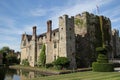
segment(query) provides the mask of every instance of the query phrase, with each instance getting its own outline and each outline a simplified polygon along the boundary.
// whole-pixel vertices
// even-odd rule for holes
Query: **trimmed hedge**
[[[111,63],[103,63],[93,62],[92,67],[93,72],[94,71],[101,72],[110,72],[114,71],[114,65]]]
[[[99,54],[97,60],[97,62],[102,63],[108,63],[108,59],[106,55],[102,54]]]
[[[102,72],[110,72],[114,71],[114,65],[113,64],[108,62],[107,51],[107,49],[106,48],[98,47],[97,49],[96,47],[96,51],[100,54],[98,54],[97,62],[93,62],[92,65],[92,69],[93,71]]]
[[[56,60],[53,62],[54,66],[58,68],[58,69],[67,68],[69,67],[70,61],[69,62],[68,58],[64,57],[58,57],[57,60]]]

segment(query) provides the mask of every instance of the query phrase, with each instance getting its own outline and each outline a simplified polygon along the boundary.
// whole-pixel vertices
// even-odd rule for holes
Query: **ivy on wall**
[[[75,19],[75,24],[80,27],[81,26],[83,25],[83,20],[76,18]]]

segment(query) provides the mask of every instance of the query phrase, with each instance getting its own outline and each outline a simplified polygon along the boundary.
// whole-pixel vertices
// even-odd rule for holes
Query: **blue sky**
[[[96,4],[99,8],[100,15],[103,15],[109,17],[111,20],[112,25],[112,29],[114,28],[120,30],[120,4],[120,0],[0,0],[0,48],[1,48],[4,46],[8,46],[12,49],[15,49],[16,51],[20,51],[21,34],[25,33],[32,34],[32,28],[33,26],[37,26],[37,34],[39,34],[45,32],[46,32],[46,21],[51,19],[53,22],[53,29],[57,28],[58,26],[58,17],[63,15],[66,14],[71,15],[69,16],[74,16],[85,11],[87,11],[91,13],[97,14],[97,11]]]

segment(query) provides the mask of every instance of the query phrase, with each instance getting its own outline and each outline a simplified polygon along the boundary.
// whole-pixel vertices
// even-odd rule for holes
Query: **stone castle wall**
[[[42,45],[43,44],[45,44],[46,48],[46,63],[50,63],[52,62],[59,57],[68,57],[70,61],[71,68],[75,68],[77,64],[78,67],[89,67],[94,60],[95,60],[97,55],[95,49],[97,47],[103,46],[103,42],[106,46],[107,44],[108,49],[111,49],[113,46],[113,44],[117,45],[118,43],[119,42],[118,38],[120,37],[113,38],[118,41],[118,42],[114,43],[113,42],[111,28],[111,23],[109,19],[103,16],[98,16],[93,14],[87,13],[89,12],[84,12],[84,13],[76,15],[77,16],[68,18],[70,17],[68,15],[64,15],[59,17],[59,28],[52,30],[52,22],[50,19],[47,23],[47,32],[37,36],[35,40],[35,37],[36,31],[33,30],[33,34],[31,39],[28,44],[28,48],[22,47],[21,50],[21,59],[28,58],[31,66],[32,64],[33,68],[35,64],[36,66],[36,63],[39,57],[41,51]],[[108,55],[109,57],[110,59],[111,57],[112,51],[110,51]],[[118,50],[117,52],[119,51],[117,47],[114,50]],[[102,22],[99,21],[102,20]],[[22,42],[21,45],[23,45]],[[24,41],[23,39],[22,41]],[[34,47],[36,46],[36,48]],[[120,46],[116,46],[118,47]],[[36,42],[36,45],[35,44]]]

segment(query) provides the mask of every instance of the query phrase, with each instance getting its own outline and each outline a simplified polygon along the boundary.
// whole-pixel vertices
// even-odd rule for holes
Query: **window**
[[[55,33],[53,33],[53,36],[55,36]]]
[[[55,41],[54,44],[54,48],[57,48],[57,45]]]
[[[24,39],[23,44],[23,46],[26,46],[26,41]]]

